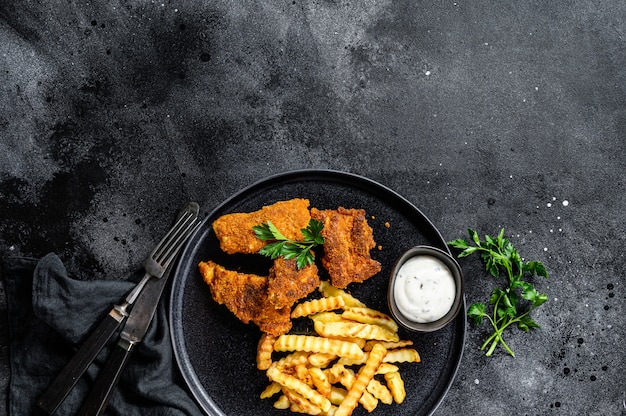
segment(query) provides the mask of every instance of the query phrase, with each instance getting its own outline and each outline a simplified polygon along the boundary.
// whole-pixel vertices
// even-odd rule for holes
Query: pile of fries
[[[263,399],[278,396],[273,407],[311,415],[349,416],[360,403],[369,412],[373,411],[380,402],[389,405],[403,402],[406,395],[404,384],[397,363],[421,361],[410,340],[399,340],[398,327],[394,320],[381,312],[371,309],[345,291],[322,282],[319,288],[322,298],[299,303],[292,311],[292,318],[309,317],[312,321],[316,335],[303,335],[287,334],[276,337],[265,334],[260,339],[257,352],[257,367],[265,372],[271,384],[259,395]],[[277,355],[282,355],[278,360],[273,358]]]

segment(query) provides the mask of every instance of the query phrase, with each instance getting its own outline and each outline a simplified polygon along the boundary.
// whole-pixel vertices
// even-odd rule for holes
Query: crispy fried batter
[[[247,274],[229,270],[211,261],[207,262],[200,262],[198,266],[204,280],[209,286],[213,297],[218,303],[223,304],[239,319],[245,323],[253,322],[264,332],[276,336],[286,333],[291,329],[290,308],[286,307],[276,309],[267,299],[268,278],[252,274]]]
[[[290,307],[298,300],[305,297],[310,293],[319,287],[320,281],[317,267],[314,263],[298,270],[295,259],[286,260],[281,257],[275,260],[273,266],[270,270],[268,289],[268,298],[270,302],[276,308]]]
[[[315,208],[311,208],[311,217],[323,223],[322,235],[324,239],[324,255],[322,259],[322,264],[328,272],[331,278],[332,285],[339,288],[344,288],[353,282],[363,282],[381,270],[381,264],[370,257],[370,250],[374,248],[376,243],[373,238],[373,231],[367,222],[364,209],[348,209],[340,207],[336,210],[319,210]]]
[[[280,201],[251,213],[237,213],[225,214],[214,221],[213,226],[214,231],[220,243],[221,250],[229,254],[242,253],[249,254],[258,252],[266,243],[256,237],[252,227],[270,221],[277,227],[286,238],[298,241],[302,239],[301,229],[306,228],[311,218],[308,208],[309,204],[309,199],[296,198],[286,201]]]

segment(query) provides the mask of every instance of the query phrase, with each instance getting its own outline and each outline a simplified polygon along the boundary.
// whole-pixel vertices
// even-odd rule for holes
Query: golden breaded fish
[[[220,249],[229,254],[241,253],[248,254],[256,253],[268,242],[259,240],[251,227],[271,221],[286,238],[297,241],[301,241],[303,237],[300,230],[307,227],[311,217],[308,208],[310,200],[297,198],[285,201],[280,201],[268,206],[264,206],[260,210],[249,213],[236,213],[226,214],[213,221],[213,229],[220,243]]]
[[[291,329],[290,308],[286,307],[277,310],[268,300],[267,294],[268,282],[267,277],[228,270],[212,261],[200,262],[198,266],[204,280],[209,286],[212,295],[215,301],[226,306],[234,315],[244,323],[254,322],[263,332],[276,336],[286,333]]]
[[[297,301],[305,297],[319,287],[320,281],[317,267],[314,263],[298,270],[295,259],[286,260],[279,256],[274,262],[269,275],[268,294],[268,298],[275,308],[291,307]]]
[[[362,282],[382,270],[379,262],[372,259],[369,251],[374,248],[376,244],[373,238],[373,231],[367,222],[364,209],[348,209],[340,207],[336,210],[319,210],[315,208],[311,208],[311,217],[323,223],[324,227],[321,233],[324,238],[324,255],[321,263],[330,275],[332,285],[338,288],[344,288],[353,282]]]

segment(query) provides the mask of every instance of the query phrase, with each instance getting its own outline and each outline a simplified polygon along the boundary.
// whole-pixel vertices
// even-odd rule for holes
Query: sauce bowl
[[[463,307],[464,287],[462,271],[456,260],[448,253],[440,249],[429,246],[415,246],[403,253],[396,261],[391,271],[388,289],[388,302],[390,311],[393,317],[400,325],[409,330],[419,332],[432,332],[442,328],[452,321]],[[444,294],[446,286],[450,291],[448,298],[442,312],[434,319],[420,318],[416,315],[412,317],[412,312],[421,313],[424,305],[432,301],[436,303],[438,298]],[[406,262],[415,263],[418,262],[428,262],[427,266],[437,265],[435,271],[420,270],[411,274],[411,282],[407,281],[405,269],[401,266],[411,267]],[[442,277],[451,281],[446,285]],[[407,308],[407,301],[411,309],[410,313]],[[401,277],[398,272],[402,269]],[[425,290],[430,287],[430,291]]]

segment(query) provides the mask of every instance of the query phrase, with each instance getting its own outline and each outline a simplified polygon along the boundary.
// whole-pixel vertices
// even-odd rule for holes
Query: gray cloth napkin
[[[13,257],[2,259],[2,275],[5,280],[10,334],[10,364],[11,374],[8,409],[10,415],[16,416],[37,414],[36,400],[67,362],[90,332],[110,310],[113,304],[118,303],[135,284],[129,281],[80,281],[70,277],[60,259],[53,253],[40,259]],[[171,346],[166,309],[167,300],[164,295],[143,342],[136,347],[106,410],[106,415],[199,415],[203,414],[185,388],[184,382],[178,371]],[[76,413],[118,337],[114,336],[59,408],[55,415],[71,415]]]

